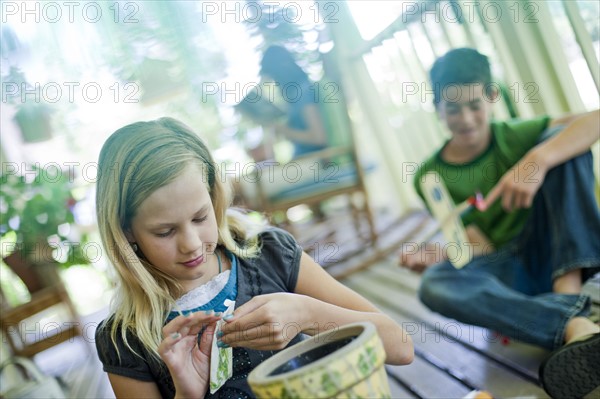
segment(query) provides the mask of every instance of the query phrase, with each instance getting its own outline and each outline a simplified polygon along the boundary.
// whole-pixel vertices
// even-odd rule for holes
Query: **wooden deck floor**
[[[345,284],[364,295],[404,327],[411,336],[415,346],[415,361],[409,366],[387,366],[389,381],[397,398],[462,398],[475,389],[489,391],[496,398],[544,398],[548,397],[538,384],[537,369],[547,352],[536,347],[513,341],[506,343],[504,339],[488,330],[460,323],[433,313],[420,303],[416,295],[419,277],[408,271],[397,267],[395,257],[379,262],[370,268],[343,280]]]
[[[415,345],[416,355],[415,361],[410,366],[386,366],[393,398],[461,398],[474,389],[490,391],[496,398],[546,398],[547,396],[537,384],[537,367],[546,354],[543,350],[513,341],[505,345],[500,338],[487,330],[462,324],[432,313],[421,304],[415,294],[419,277],[410,272],[395,266],[395,258],[386,258],[366,269],[345,278],[342,282],[362,294],[401,324],[410,335]],[[59,375],[69,390],[69,398],[110,398],[114,397],[91,342],[79,341],[60,345],[39,355],[35,360],[47,374]],[[90,334],[96,322],[104,316],[98,313],[87,318]]]
[[[408,270],[397,266],[397,254],[402,244],[409,242],[419,243],[436,225],[427,214],[416,212],[398,220],[390,221],[383,215],[378,215],[379,238],[378,247],[360,251],[352,250],[361,244],[350,222],[342,219],[329,224],[335,227],[317,242],[322,249],[335,243],[335,262],[327,262],[328,259],[317,259],[333,275],[340,281],[364,296],[384,312],[394,318],[410,334],[415,346],[415,361],[409,366],[386,366],[393,398],[462,398],[474,390],[488,391],[496,398],[548,398],[538,383],[538,366],[549,355],[546,350],[500,336],[489,330],[457,322],[432,312],[419,301],[417,294],[420,276]],[[592,298],[596,308],[600,302],[600,276],[594,283],[583,288]],[[589,395],[590,399],[600,399],[600,389]],[[314,246],[307,246],[308,252],[314,254]],[[363,225],[360,229],[364,233],[367,227]]]

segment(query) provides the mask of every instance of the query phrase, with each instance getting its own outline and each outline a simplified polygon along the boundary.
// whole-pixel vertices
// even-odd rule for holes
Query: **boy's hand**
[[[399,266],[407,268],[418,273],[423,273],[427,267],[442,262],[448,258],[444,245],[436,242],[429,242],[419,247],[416,243],[409,243],[404,245],[400,253],[399,260]],[[491,242],[487,237],[477,226],[470,224],[465,229],[470,246],[469,248],[474,256],[486,255],[494,252],[495,248]]]
[[[482,205],[480,210],[486,211],[500,196],[503,209],[510,212],[516,209],[527,208],[531,207],[534,198],[544,180],[547,170],[543,163],[539,162],[534,152],[530,152],[507,172],[493,188],[489,192]]]
[[[427,243],[422,247],[415,249],[408,245],[404,247],[400,253],[399,266],[407,268],[415,272],[422,273],[428,267],[434,264],[436,264],[446,259],[445,252],[439,243]]]

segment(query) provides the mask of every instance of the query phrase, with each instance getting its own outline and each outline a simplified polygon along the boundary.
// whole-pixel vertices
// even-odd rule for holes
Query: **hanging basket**
[[[24,142],[29,143],[42,142],[50,139],[53,137],[51,125],[50,121],[51,115],[49,108],[42,104],[34,104],[24,103],[15,114],[14,119],[20,130]]]

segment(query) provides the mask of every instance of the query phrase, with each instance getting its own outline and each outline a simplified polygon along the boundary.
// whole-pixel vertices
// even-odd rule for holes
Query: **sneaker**
[[[541,364],[539,372],[540,379],[543,389],[553,398],[582,398],[600,386],[600,333],[596,333],[584,339],[570,343],[555,351]]]

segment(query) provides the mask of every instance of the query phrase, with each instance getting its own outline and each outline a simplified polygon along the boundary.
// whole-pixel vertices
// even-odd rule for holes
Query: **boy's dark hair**
[[[440,103],[444,89],[450,85],[462,85],[476,83],[482,83],[488,92],[491,88],[491,71],[488,57],[471,48],[459,48],[451,50],[435,61],[430,72],[430,78],[434,93],[434,103],[436,106]]]

